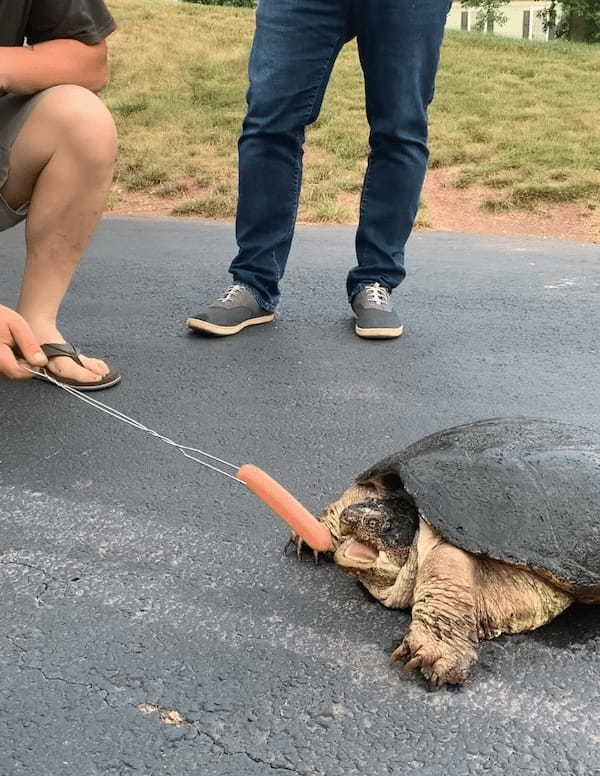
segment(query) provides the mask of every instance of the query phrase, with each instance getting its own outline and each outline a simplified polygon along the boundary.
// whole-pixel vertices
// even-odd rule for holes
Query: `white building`
[[[506,23],[501,26],[496,23],[493,28],[486,31],[505,36],[537,40],[547,40],[553,37],[552,30],[544,30],[542,20],[540,16],[540,11],[549,7],[550,2],[535,2],[531,0],[511,0],[499,10],[507,17]],[[475,28],[478,9],[474,8],[464,8],[460,1],[454,1],[449,13],[447,25],[448,29],[457,29],[470,30]]]

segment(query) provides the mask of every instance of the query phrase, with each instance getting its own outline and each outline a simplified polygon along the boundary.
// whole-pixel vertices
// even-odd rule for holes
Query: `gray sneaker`
[[[355,326],[356,335],[366,338],[395,338],[401,335],[403,331],[403,327],[392,305],[390,291],[378,283],[374,283],[363,288],[352,300],[351,306],[356,317]]]
[[[248,326],[266,323],[274,320],[274,313],[261,308],[252,292],[247,286],[240,284],[234,284],[228,288],[225,294],[197,315],[187,319],[187,326],[192,329],[216,335],[224,336],[236,334]]]

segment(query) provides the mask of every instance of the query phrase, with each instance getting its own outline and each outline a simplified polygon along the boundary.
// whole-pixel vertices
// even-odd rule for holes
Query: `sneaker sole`
[[[208,322],[201,319],[187,318],[187,326],[192,329],[220,336],[227,336],[237,334],[245,328],[249,326],[257,325],[274,321],[275,314],[271,314],[246,320],[234,326],[224,326]]]
[[[403,326],[396,328],[382,327],[384,328],[362,328],[355,324],[355,333],[359,336],[365,338],[381,339],[396,338],[402,335],[403,331]]]

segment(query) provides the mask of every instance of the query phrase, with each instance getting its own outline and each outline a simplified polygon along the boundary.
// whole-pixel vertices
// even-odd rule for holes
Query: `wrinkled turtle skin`
[[[425,520],[449,542],[469,552],[530,568],[548,576],[581,600],[600,601],[600,434],[589,429],[557,422],[525,418],[501,418],[461,425],[426,437],[380,462],[357,478],[359,484],[383,479],[391,492],[402,487],[412,497]]]
[[[576,600],[588,603],[600,603],[600,433],[554,421],[506,417],[465,424],[426,437],[364,472],[342,495],[323,510],[319,519],[326,524],[332,537],[333,559],[339,567],[355,576],[381,604],[389,608],[412,609],[411,625],[390,660],[404,662],[403,675],[417,668],[432,685],[461,684],[469,679],[481,642],[504,633],[522,633],[537,628],[555,618]],[[299,552],[303,542],[296,537]]]

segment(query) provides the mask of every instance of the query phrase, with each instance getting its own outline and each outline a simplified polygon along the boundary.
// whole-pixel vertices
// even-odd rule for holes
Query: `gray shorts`
[[[28,116],[37,103],[51,90],[45,90],[32,96],[25,96],[10,94],[4,94],[0,96],[0,190],[8,178],[10,166],[10,155],[12,147]],[[15,210],[8,205],[0,193],[0,231],[10,228],[26,218],[29,203],[25,203]]]

